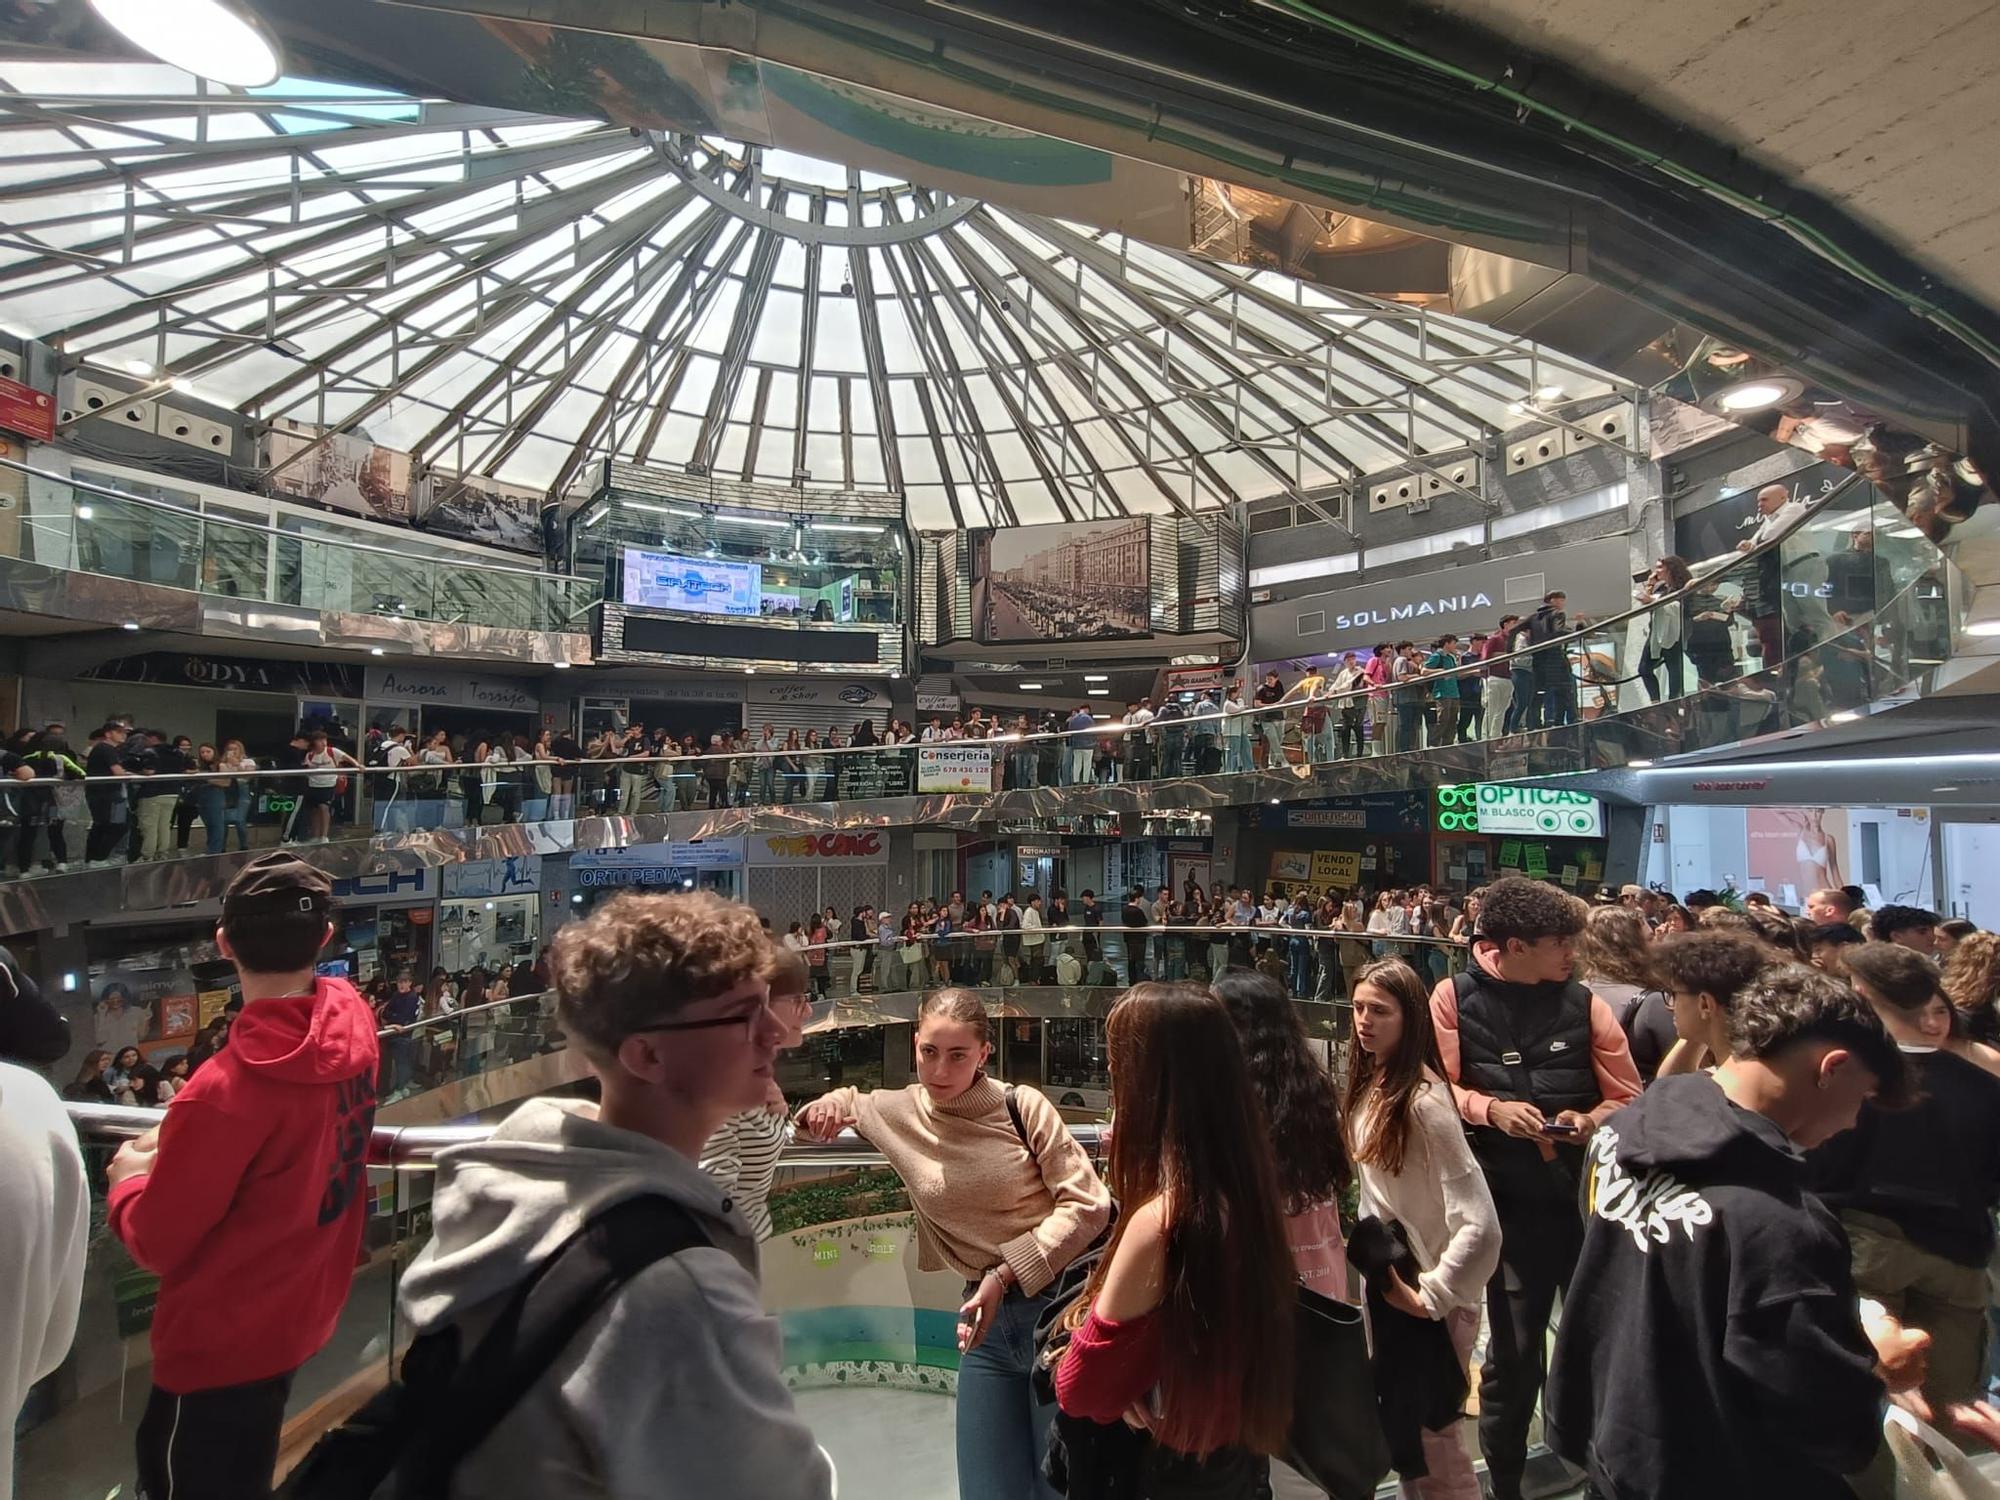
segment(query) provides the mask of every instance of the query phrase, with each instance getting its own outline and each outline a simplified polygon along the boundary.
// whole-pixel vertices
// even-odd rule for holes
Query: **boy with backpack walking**
[[[330,1339],[349,1291],[365,1222],[367,1153],[373,1122],[378,1055],[373,1012],[346,980],[315,977],[314,962],[331,934],[332,885],[325,874],[276,850],[245,865],[223,896],[217,947],[237,967],[245,1000],[226,1049],[215,1054],[182,1089],[160,1129],[122,1146],[109,1167],[108,1222],[136,1261],[162,1279],[152,1328],[153,1386],[137,1435],[139,1500],[258,1500],[269,1495],[287,1398],[295,1371]]]

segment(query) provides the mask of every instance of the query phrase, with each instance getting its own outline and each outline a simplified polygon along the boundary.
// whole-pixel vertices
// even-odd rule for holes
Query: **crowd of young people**
[[[1272,1458],[1301,1458],[1300,1402],[1313,1383],[1300,1299],[1361,1299],[1372,1322],[1379,1422],[1409,1495],[1479,1494],[1457,1419],[1483,1302],[1479,1442],[1492,1495],[1518,1496],[1538,1400],[1550,1443],[1607,1495],[1832,1495],[1878,1456],[1887,1393],[1987,1433],[1985,1266],[2000,1183],[2000,1056],[1969,1034],[1992,1025],[1997,944],[1978,931],[1956,937],[1948,978],[1925,953],[1924,912],[1876,910],[1871,941],[1825,945],[1813,966],[1792,920],[1712,906],[1685,925],[1635,892],[1596,911],[1543,882],[1508,876],[1476,894],[1464,958],[1439,981],[1392,954],[1358,967],[1344,1090],[1306,1042],[1285,978],[1226,965],[1208,983],[1140,978],[1107,1020],[1114,1125],[1103,1179],[1045,1096],[992,1078],[992,1020],[969,990],[938,988],[917,1012],[915,1083],[899,1091],[836,1090],[800,1111],[798,1129],[821,1138],[851,1127],[883,1152],[911,1190],[920,1265],[964,1276],[957,1448],[963,1497],[1047,1496],[1046,1462],[1074,1495],[1263,1495]],[[636,1493],[831,1495],[832,1471],[783,1387],[777,1324],[757,1304],[757,1210],[789,1128],[772,1080],[777,1052],[800,1041],[811,973],[746,906],[699,894],[619,897],[558,933],[546,960],[564,1031],[599,1081],[600,1102],[532,1100],[486,1141],[441,1156],[431,1242],[403,1277],[401,1297],[439,1401],[500,1348],[495,1330],[543,1315],[537,1285],[602,1284],[508,1411],[453,1455],[438,1492],[464,1496]],[[228,1043],[181,1088],[159,1131],[122,1149],[111,1165],[110,1226],[162,1281],[139,1459],[143,1494],[266,1494],[292,1372],[330,1336],[354,1261],[381,1020],[349,985],[311,972],[331,928],[327,877],[281,852],[247,866],[225,896],[218,942],[244,985]],[[1627,1043],[1657,996],[1675,1033],[1646,1083]],[[1343,1225],[1338,1202],[1357,1180],[1360,1219]],[[1549,1362],[1548,1323],[1558,1293],[1565,1309]]]

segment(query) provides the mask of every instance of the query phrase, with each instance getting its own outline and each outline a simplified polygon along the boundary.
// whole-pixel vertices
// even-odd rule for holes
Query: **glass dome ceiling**
[[[1535,402],[1612,392],[1612,378],[1521,339],[1426,309],[1344,293],[766,148],[291,81],[249,93],[219,90],[163,66],[0,62],[0,329],[54,341],[67,355],[275,422],[282,418],[364,435],[441,471],[565,493],[606,456],[779,485],[901,491],[919,528],[948,528],[1219,507],[1239,500],[1316,494],[1398,465],[1441,461],[1485,442]]]

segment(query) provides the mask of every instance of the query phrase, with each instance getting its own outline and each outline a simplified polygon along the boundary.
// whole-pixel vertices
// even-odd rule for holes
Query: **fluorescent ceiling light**
[[[1857,721],[1861,716],[1857,711],[1839,711],[1829,716],[1828,723],[1843,724]]]
[[[1652,759],[1634,759],[1627,762],[1628,768],[1641,769],[1653,767],[1655,763]]]
[[[630,509],[686,518],[700,519],[701,512],[687,508],[664,506],[651,503],[621,499],[617,502],[621,508]]]
[[[1017,685],[1021,690],[1040,690],[1044,685],[1040,682],[1024,682]]]
[[[747,516],[718,514],[715,519],[719,522],[766,528],[782,529],[791,527],[793,523],[781,519]]]
[[[215,83],[242,88],[264,87],[277,81],[281,73],[277,51],[265,33],[235,8],[218,0],[90,0],[100,18],[136,46],[168,64]]]
[[[1109,696],[1109,690],[1101,688],[1092,688],[1086,690],[1086,695],[1091,696]]]
[[[1784,399],[1787,394],[1786,385],[1771,381],[1758,381],[1748,383],[1722,393],[1717,397],[1717,403],[1723,410],[1736,412],[1757,410],[1769,407]]]
[[[1085,674],[1084,679],[1087,683],[1101,683],[1109,681],[1108,675],[1104,674]]]
[[[551,664],[555,670],[569,669],[573,664],[568,661],[558,661]]]
[[[874,536],[882,535],[883,527],[841,523],[822,523],[814,522],[809,529],[822,532]]]

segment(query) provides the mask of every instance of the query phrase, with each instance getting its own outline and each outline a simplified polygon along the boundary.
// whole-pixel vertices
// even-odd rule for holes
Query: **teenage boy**
[[[1555,1298],[1569,1283],[1583,1236],[1576,1206],[1584,1146],[1601,1122],[1640,1093],[1640,1081],[1615,1014],[1608,1003],[1572,977],[1575,939],[1584,927],[1584,905],[1555,886],[1522,877],[1504,877],[1487,887],[1465,971],[1436,986],[1430,1004],[1441,1057],[1495,1203],[1503,1235],[1500,1265],[1488,1286],[1489,1347],[1481,1375],[1479,1435],[1495,1500],[1520,1500],[1530,1422],[1544,1381],[1547,1332]]]
[[[1807,1159],[1811,1186],[1846,1228],[1856,1285],[1912,1327],[1931,1334],[1932,1350],[1923,1392],[1935,1412],[1979,1398],[1987,1366],[1987,1267],[1994,1249],[1993,1210],[2000,1205],[2000,1079],[1949,1049],[1953,1016],[1931,962],[1896,944],[1875,942],[1843,950],[1852,988],[1868,1003],[1903,1055],[1918,1101],[1908,1110],[1863,1109],[1858,1128],[1830,1142]]]
[[[1653,965],[1667,986],[1667,1003],[1674,1040],[1659,1061],[1654,1076],[1666,1077],[1715,1067],[1731,1055],[1731,1012],[1736,996],[1773,960],[1770,948],[1748,934],[1715,929],[1672,934],[1656,946]]]
[[[796,1033],[770,1005],[770,945],[751,909],[703,891],[669,896],[622,895],[556,934],[549,958],[562,1027],[601,1085],[601,1103],[541,1098],[520,1105],[489,1140],[439,1154],[433,1237],[403,1277],[400,1303],[418,1336],[456,1327],[461,1364],[481,1365],[488,1331],[537,1306],[526,1290],[546,1267],[560,1285],[591,1237],[608,1246],[617,1278],[520,1398],[458,1464],[445,1492],[455,1500],[524,1500],[581,1495],[828,1500],[832,1470],[798,1415],[781,1375],[779,1324],[760,1307],[756,1242],[733,1192],[696,1165],[703,1147],[729,1117],[765,1106],[777,1051]]]
[[[134,1259],[161,1279],[152,1331],[153,1389],[137,1432],[139,1500],[236,1500],[269,1495],[286,1403],[295,1370],[328,1341],[347,1296],[365,1221],[367,1154],[375,1107],[378,1054],[374,1013],[346,980],[315,977],[314,962],[331,935],[332,887],[326,874],[276,850],[245,865],[224,893],[216,946],[238,969],[244,1002],[228,1041],[184,1086],[159,1129],[122,1146],[109,1167],[108,1222]]]
[[[1596,1133],[1587,1152],[1584,1242],[1557,1337],[1545,1416],[1552,1449],[1588,1470],[1594,1493],[1629,1500],[1692,1496],[1707,1500],[1853,1500],[1844,1477],[1867,1468],[1880,1446],[1885,1373],[1900,1387],[1920,1372],[1923,1339],[1882,1318],[1865,1332],[1844,1236],[1831,1211],[1807,1190],[1801,1153],[1851,1128],[1869,1097],[1889,1103],[1905,1090],[1904,1061],[1866,1004],[1846,987],[1803,965],[1770,966],[1739,993],[1731,1010],[1732,1053],[1714,1072],[1665,1078]]]
[[[1926,957],[1934,957],[1936,950],[1936,934],[1940,919],[1936,913],[1922,908],[1894,904],[1882,906],[1872,914],[1870,928],[1872,941],[1897,945]]]

